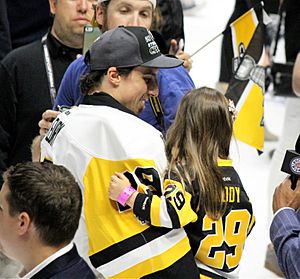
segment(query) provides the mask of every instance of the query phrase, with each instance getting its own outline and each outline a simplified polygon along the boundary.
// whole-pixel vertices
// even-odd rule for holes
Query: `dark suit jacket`
[[[79,255],[75,246],[70,250],[70,251],[60,257],[56,259],[32,277],[30,278],[33,279],[88,279],[95,279],[96,277],[93,272],[87,264]]]

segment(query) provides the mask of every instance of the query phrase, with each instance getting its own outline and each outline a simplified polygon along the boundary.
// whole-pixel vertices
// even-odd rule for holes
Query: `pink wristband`
[[[130,185],[126,187],[119,195],[117,201],[119,203],[123,206],[127,205],[126,204],[126,203],[130,197],[135,191],[136,193],[136,190]]]

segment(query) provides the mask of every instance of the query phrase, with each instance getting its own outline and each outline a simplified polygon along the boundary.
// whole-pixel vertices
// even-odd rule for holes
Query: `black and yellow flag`
[[[254,147],[260,152],[263,152],[264,140],[264,91],[265,73],[264,69],[261,65],[264,49],[263,42],[264,44],[264,22],[263,17],[268,17],[261,6],[256,8],[251,9],[232,23],[230,27],[233,51],[233,74],[230,81],[228,89],[225,96],[233,101],[236,107],[239,112],[236,120],[234,124],[234,136],[238,140]]]

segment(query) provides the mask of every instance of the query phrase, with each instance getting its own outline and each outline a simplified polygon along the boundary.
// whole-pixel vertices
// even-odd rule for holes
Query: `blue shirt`
[[[144,111],[140,114],[140,118],[147,122],[159,130],[164,133],[167,130],[174,120],[178,106],[183,96],[189,91],[195,88],[194,83],[190,76],[183,66],[169,69],[159,69],[157,76],[159,92],[159,98],[164,111],[164,128],[158,122],[152,110],[150,103],[146,102]],[[62,105],[71,106],[80,104],[83,98],[80,89],[80,76],[89,72],[88,66],[84,63],[84,57],[82,56],[71,63],[64,75],[59,89],[53,109],[56,110]]]

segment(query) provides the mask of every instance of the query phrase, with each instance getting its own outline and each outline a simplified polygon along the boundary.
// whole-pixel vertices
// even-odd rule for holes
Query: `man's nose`
[[[88,0],[78,0],[77,3],[77,10],[82,13],[86,13],[88,11],[89,7],[89,5]]]
[[[141,26],[140,22],[140,18],[138,12],[133,12],[130,18],[128,24],[127,22],[127,26]]]

